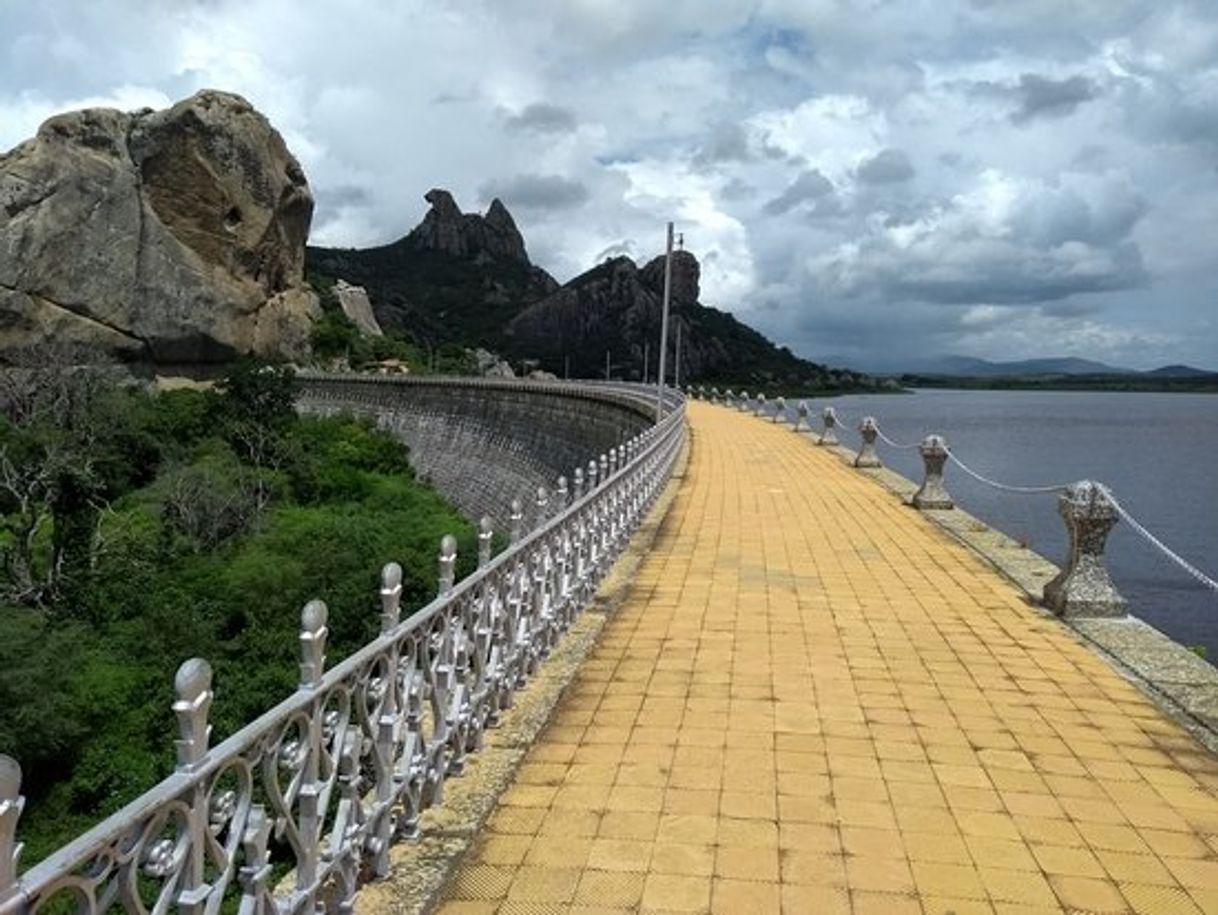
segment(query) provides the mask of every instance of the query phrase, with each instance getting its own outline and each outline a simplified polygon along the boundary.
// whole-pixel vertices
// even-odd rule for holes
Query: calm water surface
[[[944,434],[954,452],[976,472],[1003,483],[1029,486],[1065,483],[1088,478],[1106,483],[1128,512],[1176,552],[1214,579],[1218,574],[1218,395],[1097,392],[946,391],[926,390],[903,396],[853,396],[808,401],[814,427],[820,429],[819,414],[830,403],[843,419],[845,445],[858,446],[857,424],[863,415],[872,414],[888,437],[900,443],[915,442],[930,431]],[[1206,645],[1209,659],[1218,664],[1218,598],[1161,555],[1121,521],[1109,538],[1108,563],[1113,579],[1137,615],[1186,645]],[[1052,494],[1028,495],[1002,493],[973,480],[949,461],[944,478],[957,504],[1057,563],[1063,562],[1068,540]],[[885,464],[914,481],[922,480],[922,464],[916,450],[896,450],[880,442],[877,447]]]

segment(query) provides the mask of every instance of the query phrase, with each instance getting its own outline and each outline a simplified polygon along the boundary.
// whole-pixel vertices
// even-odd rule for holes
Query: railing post
[[[747,391],[742,391],[740,395],[739,408],[741,412],[748,412],[750,409],[750,398]]]
[[[455,579],[455,568],[457,549],[457,543],[455,537],[450,534],[445,534],[441,540],[438,562],[439,569],[438,582],[438,596],[443,596],[452,590]]]
[[[936,434],[931,434],[926,437],[918,447],[924,463],[924,480],[912,499],[912,504],[919,509],[952,509],[954,504],[944,485],[943,477],[945,464],[948,454],[947,444],[944,438]]]
[[[599,459],[599,479],[602,486],[609,480],[609,464],[607,454],[602,452]]]
[[[535,527],[540,527],[545,524],[548,516],[549,495],[545,487],[539,485],[536,490],[535,503]]]
[[[711,402],[718,405],[721,401],[720,393],[717,386],[712,386],[710,393],[710,398]]]
[[[16,842],[17,825],[26,800],[20,793],[22,777],[20,766],[14,758],[0,754],[0,912],[19,912],[23,907],[20,901],[21,893],[17,878],[18,862],[23,846]]]
[[[587,485],[589,494],[598,488],[598,466],[595,460],[590,460],[588,464],[587,478],[589,483]]]
[[[486,566],[491,560],[493,533],[493,524],[489,516],[483,515],[479,522],[477,566],[480,569]]]
[[[766,397],[763,393],[759,393],[756,401],[754,413],[757,417],[764,417],[767,406],[767,401]]]
[[[1112,583],[1104,561],[1104,547],[1109,533],[1118,520],[1118,514],[1104,487],[1097,482],[1085,480],[1070,485],[1058,500],[1058,510],[1064,521],[1070,538],[1069,552],[1062,571],[1044,586],[1043,597],[1046,605],[1062,617],[1090,617],[1123,616],[1126,611],[1126,602]]]
[[[207,756],[210,733],[208,714],[213,699],[211,666],[202,658],[192,658],[183,663],[177,671],[174,682],[176,698],[171,708],[178,722],[179,739],[175,742],[178,772],[188,772],[196,768]],[[211,887],[206,883],[206,842],[209,819],[208,803],[203,785],[197,783],[192,790],[187,818],[188,843],[180,876],[176,899],[179,910],[186,913],[201,913]]]
[[[301,616],[301,630],[299,636],[301,657],[300,666],[300,688],[313,688],[320,685],[324,669],[326,641],[328,636],[328,609],[323,601],[315,599],[305,604]]]
[[[618,466],[618,454],[616,448],[611,448],[608,453],[609,467],[609,475],[612,476],[617,472]]]
[[[373,872],[378,876],[386,876],[390,869],[389,849],[393,838],[392,804],[395,792],[395,732],[398,726],[398,654],[395,648],[388,656],[382,687],[384,691],[376,724],[376,786],[377,816],[372,829]],[[388,635],[399,625],[402,588],[402,569],[398,563],[390,562],[383,567],[379,594],[381,603],[381,635]],[[255,811],[251,811],[250,830],[246,844],[247,854],[261,847],[264,857],[267,839],[260,825],[255,825]],[[265,827],[269,835],[269,821]]]
[[[809,409],[806,401],[802,400],[798,403],[797,412],[797,419],[793,426],[793,431],[798,433],[806,429],[811,430],[809,419]]]
[[[560,513],[566,509],[569,503],[569,495],[567,479],[565,475],[560,475],[557,480],[556,493],[556,503],[555,514]]]
[[[584,490],[584,476],[582,468],[576,467],[573,473],[574,485],[574,501],[578,501],[583,498]]]
[[[772,421],[776,424],[784,424],[787,420],[786,415],[786,402],[784,397],[780,396],[775,400],[775,412]]]
[[[510,504],[509,527],[509,540],[512,545],[519,543],[523,537],[523,510],[520,498],[513,498]]]
[[[858,429],[861,439],[860,447],[853,463],[856,468],[874,468],[882,466],[875,447],[878,431],[878,427],[873,417],[865,416],[862,420]]]
[[[823,431],[818,438],[816,444],[820,446],[831,446],[840,444],[836,434],[837,418],[834,408],[831,406],[826,406],[822,412]]]

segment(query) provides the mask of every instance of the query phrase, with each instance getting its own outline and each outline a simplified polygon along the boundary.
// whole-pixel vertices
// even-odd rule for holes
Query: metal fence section
[[[153,789],[18,877],[15,837],[22,804],[19,769],[12,759],[0,755],[0,915],[29,915],[68,902],[83,915],[118,909],[134,915],[156,915],[173,910],[194,915],[219,915],[222,908],[244,915],[311,915],[319,910],[349,912],[360,884],[388,873],[390,846],[418,834],[420,814],[443,801],[446,778],[462,773],[465,763],[596,591],[599,582],[669,478],[684,437],[684,400],[673,392],[664,419],[583,469],[574,467],[575,491],[557,485],[536,528],[521,535],[497,557],[482,556],[478,570],[460,582],[451,581],[456,545],[447,537],[439,549],[439,596],[408,619],[400,620],[401,568],[392,562],[382,569],[379,637],[328,670],[325,665],[329,610],[319,599],[307,603],[301,614],[299,687],[291,696],[215,747],[209,747],[212,670],[203,658],[184,662],[176,676],[177,770]],[[612,397],[655,410],[651,397],[624,386],[558,384],[580,397]],[[272,874],[293,873],[277,887]]]

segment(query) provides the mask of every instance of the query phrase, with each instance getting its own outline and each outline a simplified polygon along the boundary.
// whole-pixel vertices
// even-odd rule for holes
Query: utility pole
[[[681,346],[682,332],[682,326],[679,321],[676,327],[676,340],[675,351],[674,374],[674,387],[680,389]]]
[[[673,244],[673,222],[668,222],[667,227],[667,233],[664,277],[659,367],[657,386],[657,407],[656,411],[657,423],[663,416],[663,400],[666,366],[665,368],[668,323],[671,289],[671,264]]]
[[[644,360],[642,378],[642,383],[646,384],[648,380],[649,358],[649,341],[645,341]]]

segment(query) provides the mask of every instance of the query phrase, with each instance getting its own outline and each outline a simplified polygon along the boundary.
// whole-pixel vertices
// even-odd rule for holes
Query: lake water
[[[955,454],[978,473],[1006,484],[1037,486],[1093,479],[1107,484],[1128,512],[1173,550],[1209,576],[1218,580],[1218,395],[1103,392],[958,391],[924,390],[905,396],[849,396],[808,401],[813,427],[820,430],[820,410],[831,403],[843,418],[843,444],[857,448],[859,420],[873,414],[886,436],[902,444],[917,441],[932,431],[944,435]],[[1107,553],[1109,571],[1134,613],[1185,645],[1205,645],[1211,660],[1218,664],[1218,597],[1156,551],[1122,521],[1110,535]],[[1000,492],[974,480],[949,461],[944,475],[948,489],[959,506],[1061,565],[1069,540],[1056,509],[1057,494],[1025,495]],[[885,464],[915,482],[922,479],[922,461],[916,450],[896,450],[880,441],[877,449]]]

